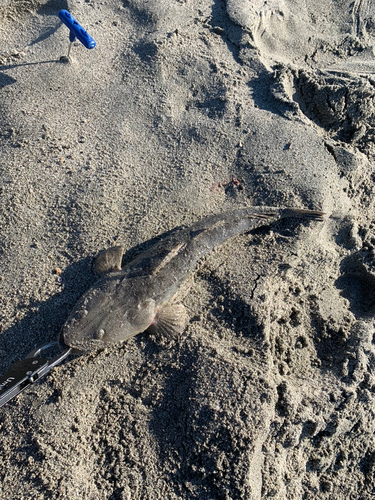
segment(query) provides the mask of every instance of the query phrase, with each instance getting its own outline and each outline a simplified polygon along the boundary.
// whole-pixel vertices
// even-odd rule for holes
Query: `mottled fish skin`
[[[178,229],[169,236],[155,244],[121,269],[121,263],[124,246],[113,247],[99,254],[94,263],[94,271],[103,275],[80,299],[63,327],[62,338],[67,345],[79,351],[89,351],[123,341],[151,327],[158,331],[169,334],[183,331],[188,320],[184,305],[172,302],[182,285],[196,269],[202,258],[214,248],[229,238],[257,227],[268,225],[278,220],[291,217],[322,221],[324,216],[322,212],[298,209],[267,207],[250,207],[207,217],[190,226]]]

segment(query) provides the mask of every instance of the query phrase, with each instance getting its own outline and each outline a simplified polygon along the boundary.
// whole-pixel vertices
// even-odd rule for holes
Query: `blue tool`
[[[73,42],[77,39],[88,49],[93,49],[96,45],[95,41],[74,18],[67,10],[61,10],[58,12],[58,16],[63,23],[69,28],[70,32],[69,37],[70,42],[67,59],[69,59],[70,50]]]

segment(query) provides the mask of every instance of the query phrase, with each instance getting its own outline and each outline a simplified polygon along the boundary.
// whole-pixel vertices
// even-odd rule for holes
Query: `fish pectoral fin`
[[[165,335],[169,337],[182,333],[186,327],[188,321],[188,317],[185,306],[181,304],[175,304],[169,305],[163,307],[158,310],[155,316],[153,323],[149,328],[153,333]]]
[[[122,258],[124,251],[124,247],[125,246],[121,245],[108,248],[102,252],[96,257],[94,261],[93,268],[94,272],[99,274],[112,271],[120,271],[121,269]]]

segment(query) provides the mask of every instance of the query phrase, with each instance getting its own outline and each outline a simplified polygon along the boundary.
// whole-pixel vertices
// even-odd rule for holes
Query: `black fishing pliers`
[[[50,360],[39,356],[41,352],[56,346],[62,346],[59,342],[55,341],[43,345],[35,349],[28,354],[26,358],[13,364],[5,374],[0,379],[0,407],[15,397],[32,384],[48,373],[53,368],[64,360],[68,356],[72,349],[70,347],[64,346],[63,350],[56,356]]]

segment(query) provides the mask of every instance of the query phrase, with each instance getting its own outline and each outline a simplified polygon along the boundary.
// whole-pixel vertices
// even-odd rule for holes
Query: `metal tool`
[[[9,401],[14,398],[32,384],[51,371],[55,366],[63,361],[71,352],[71,348],[65,346],[64,350],[51,360],[39,356],[41,352],[60,344],[56,341],[45,344],[35,349],[28,354],[26,358],[13,364],[5,374],[0,379],[0,408]]]

